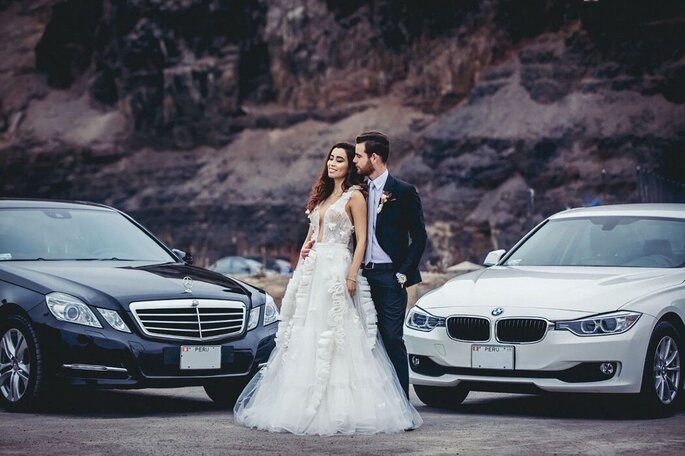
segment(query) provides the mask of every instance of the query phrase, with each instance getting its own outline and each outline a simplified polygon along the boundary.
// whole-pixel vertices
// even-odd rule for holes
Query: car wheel
[[[26,410],[36,403],[44,388],[45,380],[45,370],[41,348],[35,331],[30,322],[24,317],[20,315],[11,315],[0,327],[0,401],[10,411]]]
[[[455,408],[463,402],[469,393],[468,389],[459,386],[453,387],[440,387],[420,385],[413,385],[414,390],[421,401],[430,407],[451,409]]]
[[[214,402],[223,407],[232,408],[235,404],[239,396],[246,384],[245,380],[236,380],[233,379],[209,384],[204,386],[205,392]]]
[[[681,363],[682,349],[682,339],[673,325],[665,321],[658,323],[652,334],[648,348],[643,377],[641,392],[641,398],[648,411],[660,415],[673,413],[682,393]]]

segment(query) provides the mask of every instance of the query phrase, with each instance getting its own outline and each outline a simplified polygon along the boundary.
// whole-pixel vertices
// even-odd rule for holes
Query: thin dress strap
[[[354,191],[357,190],[361,191],[362,190],[361,186],[357,185],[353,185],[344,192],[341,198],[341,199],[344,198],[345,199],[345,203],[347,203],[351,197]]]

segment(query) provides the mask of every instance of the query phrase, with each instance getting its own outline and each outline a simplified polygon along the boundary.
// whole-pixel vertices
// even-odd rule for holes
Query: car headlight
[[[263,325],[266,326],[275,322],[279,320],[279,312],[274,300],[272,296],[271,297],[267,292],[266,296],[266,300],[264,308],[265,312],[264,313],[264,320]]]
[[[116,311],[99,308],[96,308],[103,317],[111,327],[119,331],[124,332],[130,333],[131,332],[125,322],[121,319],[120,315]]]
[[[248,319],[248,324],[247,329],[248,331],[253,329],[257,327],[259,320],[260,313],[261,307],[255,307],[250,310],[250,311]]]
[[[273,297],[266,293],[266,301],[263,307],[264,309],[264,317],[263,326],[266,326],[275,322],[278,321],[279,316],[279,312],[274,300]],[[262,306],[251,309],[249,316],[247,331],[251,330],[257,327],[259,320],[260,313]]]
[[[429,332],[436,327],[445,327],[445,318],[432,315],[420,308],[416,306],[410,310],[406,320],[406,326],[412,329]]]
[[[583,319],[567,321],[559,321],[555,322],[555,330],[567,330],[579,336],[593,336],[602,335],[619,334],[627,331],[637,322],[641,315],[640,313],[634,312],[621,311],[612,313],[599,315]]]
[[[59,320],[93,327],[102,328],[102,326],[94,314],[86,304],[76,297],[64,293],[54,292],[46,295],[46,303],[51,313]]]

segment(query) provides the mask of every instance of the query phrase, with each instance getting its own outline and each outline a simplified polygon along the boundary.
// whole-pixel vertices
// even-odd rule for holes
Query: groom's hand
[[[307,258],[313,246],[315,241],[313,240],[309,240],[303,247],[300,253],[301,258],[303,259]]]

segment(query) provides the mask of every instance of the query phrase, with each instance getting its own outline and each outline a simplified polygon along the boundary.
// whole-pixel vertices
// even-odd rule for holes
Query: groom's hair
[[[365,152],[370,157],[374,152],[378,155],[384,163],[387,162],[390,151],[388,137],[383,133],[376,131],[369,131],[363,133],[356,137],[356,144],[365,144]]]

